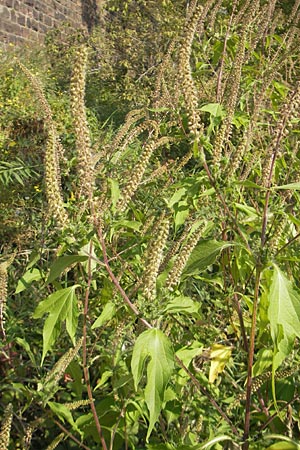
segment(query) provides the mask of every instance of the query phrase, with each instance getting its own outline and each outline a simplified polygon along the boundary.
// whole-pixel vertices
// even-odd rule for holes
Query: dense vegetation
[[[0,449],[141,449],[158,450],[243,449],[300,449],[299,383],[300,294],[299,273],[300,200],[299,119],[300,93],[299,70],[299,3],[251,0],[166,1],[107,1],[107,22],[89,36],[64,30],[65,42],[57,31],[47,38],[46,48],[26,56],[19,51],[3,52],[0,87],[0,151],[1,256],[0,263],[0,334],[1,414]]]

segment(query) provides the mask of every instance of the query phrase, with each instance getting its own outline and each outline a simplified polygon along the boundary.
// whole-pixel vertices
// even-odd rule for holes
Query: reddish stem
[[[87,389],[88,396],[97,431],[102,445],[103,450],[108,450],[105,440],[103,436],[102,429],[99,420],[94,402],[92,390],[90,382],[89,372],[87,364],[87,319],[88,311],[89,297],[90,289],[92,281],[91,260],[92,250],[92,243],[91,241],[89,250],[88,269],[88,281],[86,290],[85,295],[84,307],[83,318],[83,367],[84,377]]]

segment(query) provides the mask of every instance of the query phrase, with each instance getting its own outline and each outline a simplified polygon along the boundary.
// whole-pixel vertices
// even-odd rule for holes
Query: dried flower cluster
[[[115,153],[113,157],[113,162],[116,164],[121,155],[131,142],[142,133],[147,130],[151,133],[153,133],[153,137],[157,139],[159,129],[159,125],[156,121],[152,120],[146,120],[146,121],[136,126],[131,130],[127,133],[129,134],[123,136],[123,141],[122,143],[120,142],[118,149],[115,150]]]
[[[75,410],[83,406],[86,406],[90,404],[90,400],[88,399],[84,400],[80,400],[72,402],[65,403],[63,404],[69,411]]]
[[[268,243],[268,246],[270,254],[274,254],[278,250],[278,246],[280,242],[280,241],[284,235],[284,231],[288,223],[288,219],[286,214],[284,214],[283,217],[280,217],[280,220],[273,234],[271,239]]]
[[[268,381],[272,379],[272,371],[268,371],[258,376],[254,378],[253,377],[252,386],[252,392],[255,393]],[[276,380],[288,378],[289,377],[299,370],[299,365],[295,364],[293,367],[281,370],[282,371],[275,372],[275,378]],[[230,406],[230,410],[236,407],[240,404],[241,401],[245,401],[246,399],[246,393],[244,392],[240,394],[239,394],[236,399]]]
[[[0,332],[2,336],[2,339],[5,339],[6,334],[5,333],[5,314],[7,298],[7,263],[5,262],[0,264]]]
[[[153,96],[153,104],[154,108],[158,108],[163,107],[170,106],[173,104],[173,100],[170,101],[170,95],[168,87],[166,81],[166,74],[172,73],[172,61],[171,57],[174,50],[177,42],[177,38],[174,38],[171,42],[165,55],[159,67],[156,77],[155,86]]]
[[[198,94],[193,80],[191,67],[190,64],[190,58],[194,36],[204,8],[197,6],[190,19],[188,19],[185,28],[183,35],[183,41],[181,45],[179,56],[179,63],[181,87],[185,102],[188,116],[188,123],[190,131],[195,139],[198,139],[201,134],[202,126],[200,115],[198,108]]]
[[[10,435],[13,416],[13,408],[11,403],[9,403],[6,407],[4,412],[4,416],[1,424],[0,437],[0,450],[8,450],[9,448]]]
[[[295,117],[299,109],[300,103],[300,82],[297,82],[296,86],[292,93],[288,97],[285,103],[282,108],[278,122],[273,134],[271,143],[267,149],[263,166],[262,171],[262,185],[265,187],[270,187],[272,180],[275,162],[276,158],[281,156],[282,152],[281,147],[281,143],[283,139],[287,136],[289,132],[289,128],[291,124],[291,120]]]
[[[166,282],[166,286],[169,290],[173,290],[173,286],[177,285],[180,280],[180,278],[190,256],[193,250],[197,244],[203,232],[203,227],[201,227],[193,233],[189,238],[186,243],[180,251],[174,262],[173,266],[167,278]]]
[[[169,221],[163,218],[160,222],[156,233],[155,234],[155,239],[151,241],[149,248],[148,257],[145,272],[143,278],[143,293],[148,300],[154,300],[156,293],[156,281],[163,256],[163,253],[169,233]]]
[[[167,172],[169,167],[169,163],[168,162],[162,165],[159,165],[159,167],[153,171],[147,179],[143,182],[140,184],[146,184],[158,178],[162,175]]]
[[[145,111],[141,109],[136,109],[138,110],[133,110],[129,112],[126,116],[124,124],[122,126],[116,135],[113,141],[109,147],[109,153],[113,154],[119,147],[122,142],[126,137],[128,133],[132,126],[136,124],[139,120],[145,117]]]
[[[164,258],[159,268],[159,272],[161,273],[167,266],[169,262],[178,252],[182,243],[186,240],[191,231],[191,228],[194,222],[193,220],[191,223],[187,223],[185,226],[183,231],[181,235],[177,240],[173,242],[170,248]]]
[[[151,157],[153,153],[156,149],[165,145],[170,142],[170,138],[166,137],[162,137],[157,140],[153,140],[146,144],[143,152],[137,165],[135,166],[131,175],[131,178],[123,190],[122,197],[118,203],[117,207],[120,212],[125,210],[129,202],[135,193],[142,179],[147,166]]]
[[[76,147],[78,158],[78,170],[80,194],[92,200],[94,189],[94,167],[92,155],[89,129],[86,115],[85,104],[85,83],[88,55],[87,46],[81,46],[77,48],[76,55],[73,67],[73,72],[71,82],[71,106],[76,139]]]
[[[63,433],[61,433],[57,436],[56,436],[54,440],[47,446],[46,450],[54,450],[65,437],[65,434]]]
[[[223,150],[226,144],[230,139],[232,128],[232,121],[234,114],[237,100],[241,77],[241,73],[242,69],[245,52],[246,37],[246,33],[243,31],[241,38],[239,46],[233,63],[233,67],[232,72],[230,78],[230,87],[229,92],[227,95],[227,100],[226,104],[227,114],[225,119],[216,137],[215,141],[213,157],[213,165],[215,173],[219,172],[220,162],[223,155]]]
[[[30,446],[32,438],[33,433],[35,428],[30,424],[28,424],[25,429],[25,434],[23,438],[23,446],[24,450],[26,450],[30,448]]]
[[[45,379],[43,384],[42,389],[47,389],[52,387],[50,386],[55,386],[62,377],[66,369],[78,353],[82,345],[83,339],[79,339],[74,348],[69,349],[57,362],[49,373]]]
[[[50,215],[55,218],[58,224],[62,228],[68,224],[68,217],[64,207],[61,191],[61,183],[58,153],[58,146],[61,153],[63,147],[61,146],[55,124],[52,115],[51,109],[45,97],[42,86],[39,81],[23,64],[19,63],[19,65],[22,70],[31,83],[35,93],[39,100],[42,107],[45,118],[45,127],[48,134],[45,155],[45,177],[46,193]]]
[[[208,25],[207,25],[209,29],[213,29],[215,24],[216,17],[218,12],[219,11],[222,4],[223,0],[218,0],[211,10],[209,16]]]

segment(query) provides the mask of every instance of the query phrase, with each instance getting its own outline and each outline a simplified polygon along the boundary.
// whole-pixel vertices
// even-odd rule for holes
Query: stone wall
[[[99,14],[97,0],[0,0],[0,41],[2,44],[11,43],[15,44],[24,43],[43,42],[45,34],[54,28],[58,28],[63,24],[67,24],[76,29],[80,28],[84,28],[90,31],[92,27],[98,23],[99,19]]]

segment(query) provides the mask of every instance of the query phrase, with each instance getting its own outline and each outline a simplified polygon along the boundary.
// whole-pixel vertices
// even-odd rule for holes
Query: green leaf
[[[245,213],[249,218],[256,219],[258,216],[258,214],[255,208],[244,204],[235,203],[235,207],[239,210]]]
[[[114,303],[110,302],[108,302],[104,307],[102,312],[99,317],[98,317],[94,323],[91,328],[94,329],[100,327],[105,323],[114,317],[116,311]]]
[[[152,329],[144,332],[137,338],[133,350],[131,366],[135,387],[137,389],[141,379],[146,361],[150,358],[147,365],[147,381],[144,393],[146,405],[149,411],[149,425],[146,439],[147,442],[160,413],[166,387],[174,368],[174,353],[170,342],[163,332],[157,329]]]
[[[178,446],[174,447],[174,445],[167,443],[163,443],[165,444],[148,444],[146,448],[148,449],[146,450],[178,450]],[[181,448],[180,450],[182,450]]]
[[[140,228],[142,224],[140,223],[142,222],[134,221],[125,220],[121,220],[117,222],[113,225],[115,229],[123,227],[128,228],[138,231],[139,231]]]
[[[189,297],[183,296],[184,295],[177,297],[170,301],[167,305],[165,309],[166,314],[168,312],[173,314],[176,313],[181,313],[190,315],[193,314],[198,314],[200,304],[199,304],[195,302]]]
[[[162,112],[169,111],[169,108],[165,107],[161,107],[157,108],[147,108],[148,111],[153,112]]]
[[[300,446],[298,443],[286,436],[278,434],[268,434],[270,435],[265,435],[264,438],[265,440],[274,439],[280,440],[281,441],[266,448],[266,450],[300,450]]]
[[[242,112],[235,112],[232,122],[238,129],[242,127],[242,126],[246,127],[249,123],[249,119],[248,115]]]
[[[273,370],[277,369],[282,361],[288,354],[296,336],[300,337],[300,294],[294,289],[292,284],[277,265],[273,264],[274,270],[270,288],[269,297],[268,319],[270,320],[271,335],[276,351],[274,356],[275,360],[275,366]]]
[[[200,344],[196,342],[194,345],[198,345],[198,347],[192,348],[193,347],[188,347],[186,346],[181,348],[176,352],[176,356],[183,362],[185,366],[188,366],[192,360],[194,358],[199,355],[203,354],[203,346],[200,346]]]
[[[231,243],[225,242],[220,242],[213,240],[204,240],[199,242],[193,251],[190,256],[183,272],[183,278],[195,274],[197,274],[213,263],[222,250],[231,246],[235,244]]]
[[[72,424],[74,423],[72,415],[70,411],[63,405],[59,403],[49,401],[48,404],[50,408],[63,422],[66,420],[70,423]]]
[[[105,384],[108,379],[112,377],[113,373],[111,370],[107,370],[109,371],[104,371],[104,372],[101,377],[101,379],[97,381],[97,384],[93,391],[95,391]]]
[[[175,215],[174,221],[175,223],[175,232],[178,231],[179,227],[184,224],[185,221],[189,214],[189,207],[186,201],[181,201],[174,207]]]
[[[273,84],[277,92],[284,98],[285,98],[289,89],[287,85],[274,80],[272,84]]]
[[[46,353],[51,349],[57,338],[60,332],[61,322],[66,321],[66,329],[73,343],[75,342],[75,337],[78,321],[78,309],[77,298],[74,290],[80,285],[75,285],[70,287],[60,290],[52,294],[38,305],[33,315],[35,319],[40,318],[47,313],[49,314],[45,322],[43,330],[43,352],[41,364],[43,363]]]
[[[98,265],[98,259],[96,254],[95,251],[93,242],[91,246],[91,241],[90,241],[82,247],[81,248],[79,252],[78,252],[80,256],[84,256],[87,257],[86,261],[82,261],[82,266],[88,275],[89,269],[93,274],[96,269]],[[90,262],[89,260],[90,257]]]
[[[265,449],[268,450],[299,450],[300,448],[300,447],[298,444],[290,442],[279,442],[274,444],[273,444]]]
[[[174,447],[173,445],[168,443],[163,443],[165,444],[148,444],[146,448],[148,449],[146,450],[178,450],[178,446]]]
[[[291,353],[294,343],[295,337],[299,336],[300,330],[300,297],[298,292],[293,288],[292,284],[278,267],[277,265],[273,264],[274,270],[269,291],[269,297],[268,318],[270,323],[271,335],[274,345],[272,367],[272,392],[275,409],[279,415],[276,397],[275,382],[275,372],[282,362]]]
[[[24,348],[24,349],[27,353],[34,367],[38,366],[37,365],[35,359],[35,357],[32,351],[31,350],[29,343],[24,339],[19,337],[16,337],[15,340],[15,342],[19,345]]]
[[[171,208],[172,208],[174,204],[178,203],[181,199],[186,193],[186,188],[180,188],[182,189],[178,189],[173,195],[169,201],[167,201],[168,206]]]
[[[268,369],[269,369],[272,364],[273,354],[273,352],[271,348],[263,348],[258,351],[256,361],[254,365],[253,366],[253,376],[256,377],[262,374]]]
[[[245,187],[257,189],[263,189],[263,187],[257,184],[252,181],[248,180],[244,180],[246,181],[235,181],[234,184],[239,185],[241,185]]]
[[[225,112],[222,106],[218,103],[212,103],[204,105],[200,109],[200,111],[209,112],[210,114],[211,115],[215,117],[223,117],[225,116]]]
[[[271,189],[276,190],[299,190],[300,188],[300,182],[294,182],[296,183],[292,183],[280,186],[275,186]]]
[[[55,402],[50,402],[49,400],[48,404],[53,413],[57,415],[62,422],[65,422],[65,420],[71,425],[73,429],[77,431],[78,433],[82,434],[82,432],[75,423],[72,415],[70,411],[65,405]]]
[[[108,181],[110,185],[111,190],[111,194],[112,204],[114,208],[115,208],[118,201],[120,197],[120,191],[118,182],[116,180],[109,178],[108,177]]]
[[[192,151],[193,149],[193,154],[194,158],[200,157],[199,156],[199,147],[198,142],[196,139],[193,144]]]
[[[73,255],[67,255],[59,258],[53,263],[50,269],[50,272],[46,282],[48,284],[52,282],[61,275],[66,268],[78,262],[83,262],[87,260],[89,256]]]
[[[40,280],[43,276],[43,272],[38,269],[34,268],[27,271],[25,273],[18,282],[15,292],[15,294],[17,294],[27,289],[33,281]]]
[[[227,441],[231,441],[232,443],[232,439],[230,436],[222,435],[223,436],[218,436],[208,440],[205,444],[201,444],[198,448],[200,450],[205,450],[211,448],[211,446],[218,443],[218,442]]]

